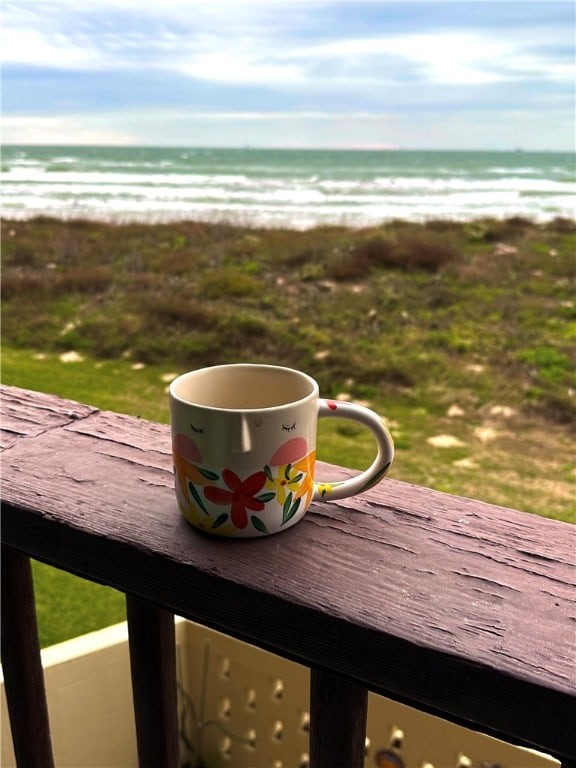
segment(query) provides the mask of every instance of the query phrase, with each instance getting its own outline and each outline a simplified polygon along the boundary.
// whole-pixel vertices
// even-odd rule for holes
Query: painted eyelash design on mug
[[[288,432],[294,431],[296,428],[296,423],[294,422],[293,424],[289,425],[282,424],[281,430]]]
[[[190,427],[193,433],[200,435],[203,435],[205,431],[205,427],[197,427],[193,424],[190,424]]]

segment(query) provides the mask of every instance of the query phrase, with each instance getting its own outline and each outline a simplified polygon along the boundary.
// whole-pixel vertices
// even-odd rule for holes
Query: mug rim
[[[179,375],[169,384],[169,394],[171,399],[185,406],[191,406],[195,408],[224,413],[242,413],[271,412],[298,406],[319,397],[319,386],[316,380],[308,374],[300,370],[286,366],[256,363],[232,363],[230,364],[221,364],[194,369]],[[202,404],[184,398],[176,393],[176,389],[179,383],[188,378],[203,372],[227,369],[241,369],[239,368],[278,371],[284,372],[304,380],[310,385],[310,392],[305,396],[276,405],[251,408],[236,408]]]

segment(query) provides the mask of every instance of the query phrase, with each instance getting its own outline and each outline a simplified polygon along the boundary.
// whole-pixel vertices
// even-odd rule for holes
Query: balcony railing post
[[[167,611],[127,594],[126,598],[133,697],[140,768],[177,768],[179,764],[179,742],[177,700],[175,628],[173,614]]]
[[[53,768],[54,764],[51,744],[49,720],[36,617],[33,583],[30,559],[20,552],[2,545],[1,634],[1,651],[6,695],[16,761],[19,768]]]
[[[310,719],[310,768],[334,768],[334,766],[346,766],[346,768],[360,768],[364,766],[368,694],[367,689],[347,678],[334,673],[312,668],[311,672]]]

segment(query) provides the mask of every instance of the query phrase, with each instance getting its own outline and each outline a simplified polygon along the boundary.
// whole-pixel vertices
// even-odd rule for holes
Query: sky
[[[353,0],[33,0],[3,1],[0,40],[2,63],[2,143],[177,146],[396,149],[575,150],[575,3],[562,0],[482,0],[429,1]]]

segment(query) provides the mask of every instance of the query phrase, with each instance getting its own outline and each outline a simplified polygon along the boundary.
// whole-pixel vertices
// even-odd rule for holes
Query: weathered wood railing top
[[[175,501],[168,427],[23,389],[2,387],[3,543],[42,561],[118,589],[312,667],[337,672],[377,692],[432,713],[516,743],[539,748],[569,762],[576,757],[576,673],[575,528],[567,524],[437,492],[389,479],[360,497],[341,502],[315,503],[303,521],[291,529],[268,539],[235,541],[217,539],[197,533],[181,518]],[[322,464],[322,475],[330,479],[344,471]]]

